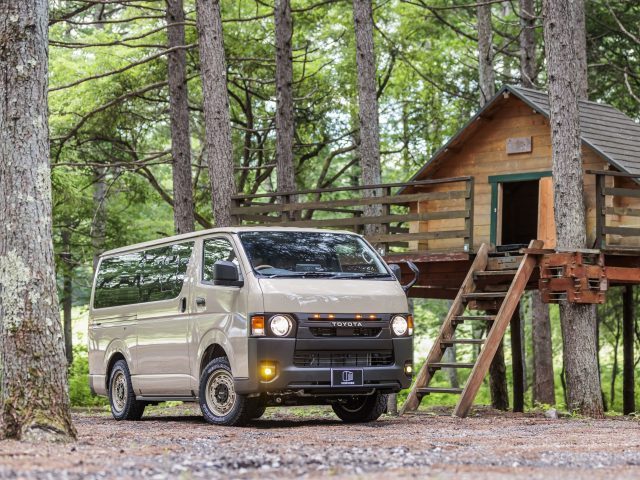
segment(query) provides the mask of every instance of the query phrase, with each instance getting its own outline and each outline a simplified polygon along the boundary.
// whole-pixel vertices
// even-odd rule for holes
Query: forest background
[[[169,47],[167,5],[164,1],[113,0],[91,1],[51,0],[50,5],[50,116],[55,248],[61,308],[66,328],[72,403],[77,406],[104,405],[104,400],[90,396],[87,379],[86,334],[87,307],[95,259],[104,250],[174,234],[173,192],[169,91],[170,53],[185,52],[189,115],[189,137],[196,229],[211,227],[211,192],[207,169],[195,1],[184,1],[184,45]],[[405,181],[473,115],[481,102],[477,4],[463,0],[378,0],[373,9],[379,109],[382,181]],[[360,183],[356,52],[352,2],[341,0],[295,0],[291,6],[292,24],[295,182],[299,189],[356,185]],[[258,0],[226,0],[221,2],[231,119],[236,187],[242,193],[270,192],[276,190],[276,41],[273,2]],[[639,121],[640,89],[640,39],[635,32],[640,19],[639,2],[585,1],[586,15],[589,99],[610,104]],[[487,2],[491,13],[490,55],[495,87],[506,83],[531,85],[544,89],[546,82],[540,1],[497,1]],[[621,412],[621,292],[613,291],[599,310],[599,352],[604,400],[609,411]],[[446,301],[416,300],[416,361],[423,360],[449,305]],[[561,335],[557,309],[550,307],[557,403],[562,407],[564,400]],[[523,301],[527,386],[532,385],[531,302],[528,296]],[[533,71],[522,72],[522,31],[530,32],[534,48]],[[456,399],[427,397],[423,403],[448,404]],[[487,385],[478,396],[479,403],[490,403]],[[640,352],[640,332],[636,323],[636,352]],[[530,4],[534,15],[521,14]],[[505,361],[510,362],[508,342]],[[528,408],[535,406],[527,395]]]

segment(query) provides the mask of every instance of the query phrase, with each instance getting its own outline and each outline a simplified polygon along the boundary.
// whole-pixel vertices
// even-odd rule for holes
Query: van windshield
[[[239,233],[239,237],[249,260],[255,272],[262,276],[270,277],[335,278],[391,278],[390,272],[373,249],[357,235],[316,232],[255,231]]]

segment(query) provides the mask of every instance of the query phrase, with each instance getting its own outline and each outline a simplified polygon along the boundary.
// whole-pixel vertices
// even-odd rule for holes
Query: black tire
[[[386,411],[387,407],[388,396],[377,392],[373,394],[365,396],[355,396],[344,403],[336,403],[332,405],[334,413],[345,423],[362,423],[375,421]]]
[[[249,419],[258,419],[263,416],[267,408],[264,402],[259,398],[249,398]]]
[[[214,425],[229,426],[240,426],[246,424],[251,418],[252,409],[247,396],[235,393],[233,378],[229,362],[226,357],[219,357],[210,361],[201,374],[199,392],[199,404],[204,417],[207,422]]]
[[[136,400],[135,393],[132,386],[131,378],[128,366],[125,360],[121,359],[115,363],[110,373],[108,393],[112,416],[117,420],[138,420],[142,417],[147,403]]]

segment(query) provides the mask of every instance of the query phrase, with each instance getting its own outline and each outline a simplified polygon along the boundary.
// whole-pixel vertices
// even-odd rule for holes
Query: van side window
[[[182,289],[194,242],[163,246],[141,252],[131,253],[105,259],[101,263],[97,276],[94,300],[94,308],[103,308],[135,304],[176,298]]]
[[[230,261],[239,266],[238,260],[232,245],[226,238],[212,238],[204,241],[203,252],[203,276],[202,280],[206,282],[213,282],[213,269],[215,262],[222,260],[226,261]]]
[[[144,272],[141,287],[141,302],[149,302],[173,299],[179,295],[182,288],[189,260],[193,247],[193,243],[187,244],[179,244],[167,246],[145,251]]]

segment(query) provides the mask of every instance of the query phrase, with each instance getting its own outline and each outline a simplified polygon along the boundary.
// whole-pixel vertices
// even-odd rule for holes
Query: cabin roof
[[[620,171],[640,175],[640,125],[619,110],[609,105],[590,101],[579,101],[581,137],[583,144],[591,148],[613,167]],[[410,180],[428,179],[438,165],[445,161],[449,153],[477,130],[483,119],[487,119],[499,111],[510,93],[530,106],[537,112],[549,119],[549,105],[547,92],[510,85],[506,85],[481,109],[443,146],[429,160]]]

